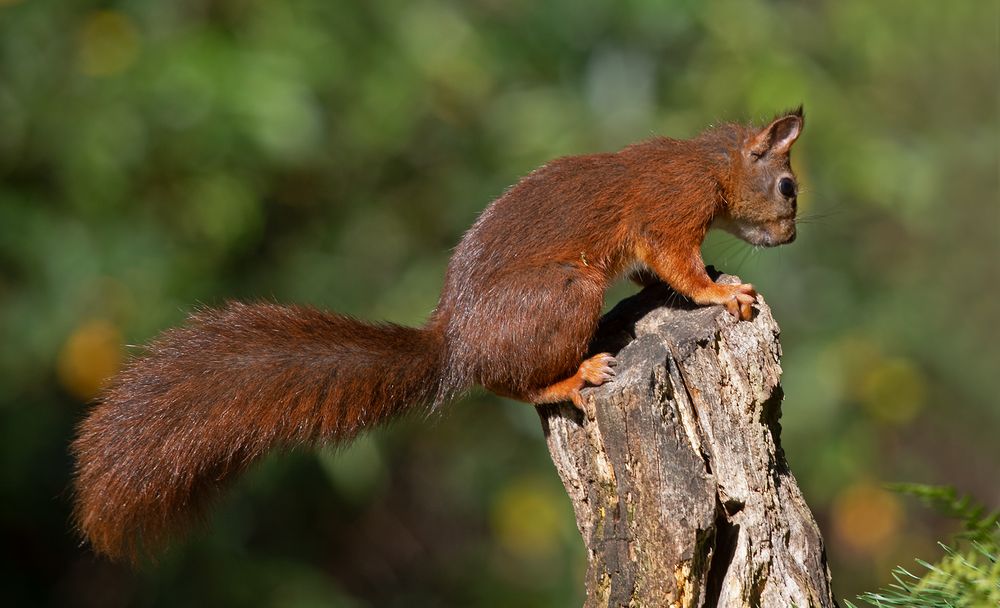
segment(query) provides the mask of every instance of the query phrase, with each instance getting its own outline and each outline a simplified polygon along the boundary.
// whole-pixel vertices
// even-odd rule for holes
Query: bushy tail
[[[220,310],[204,310],[193,315],[186,326],[167,331],[148,347],[146,354],[132,361],[115,379],[80,426],[71,450],[76,458],[75,492],[77,525],[96,550],[113,558],[137,556],[157,550],[200,514],[215,491],[272,448],[328,440],[344,440],[407,409],[433,401],[442,383],[443,347],[440,336],[430,330],[367,324],[350,318],[301,307],[233,303]]]

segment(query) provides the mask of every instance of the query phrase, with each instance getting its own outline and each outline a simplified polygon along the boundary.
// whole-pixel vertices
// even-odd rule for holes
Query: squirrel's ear
[[[786,154],[801,133],[804,123],[801,107],[794,111],[775,119],[766,127],[760,131],[750,139],[747,145],[747,150],[754,158],[760,158],[767,154]]]

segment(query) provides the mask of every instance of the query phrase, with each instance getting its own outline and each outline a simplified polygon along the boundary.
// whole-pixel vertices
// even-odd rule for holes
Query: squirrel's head
[[[796,235],[796,220],[798,184],[790,164],[790,149],[802,131],[804,124],[802,107],[774,119],[763,129],[744,128],[739,149],[735,154],[730,151],[729,174],[722,185],[722,201],[713,224],[754,245],[775,246],[793,241]]]

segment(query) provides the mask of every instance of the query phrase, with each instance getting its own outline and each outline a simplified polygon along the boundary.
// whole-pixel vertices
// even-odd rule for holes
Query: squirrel
[[[220,488],[273,448],[347,440],[410,409],[440,406],[476,384],[507,398],[538,404],[569,401],[582,409],[581,389],[613,380],[615,360],[608,352],[586,357],[602,308],[605,291],[615,279],[633,271],[667,282],[675,291],[700,305],[722,305],[738,320],[751,318],[756,292],[750,284],[718,285],[707,274],[699,249],[709,228],[721,228],[754,245],[772,247],[795,239],[798,184],[790,166],[790,148],[804,128],[802,106],[775,118],[762,128],[741,124],[715,125],[688,141],[658,137],[613,152],[556,159],[525,176],[489,205],[460,241],[448,265],[439,302],[423,328],[376,324],[308,307],[236,303],[194,312],[185,325],[165,331],[112,378],[80,425],[71,449],[75,460],[75,525],[98,554],[134,560],[162,549],[201,514]]]

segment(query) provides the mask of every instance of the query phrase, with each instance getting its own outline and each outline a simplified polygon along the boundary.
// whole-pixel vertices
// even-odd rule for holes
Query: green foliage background
[[[99,382],[117,367],[123,349],[181,321],[194,304],[240,298],[309,303],[372,319],[418,324],[434,306],[450,250],[485,205],[518,177],[555,156],[613,149],[654,134],[689,136],[713,121],[764,118],[804,102],[808,123],[793,160],[803,184],[802,213],[811,217],[793,246],[757,253],[722,236],[706,243],[706,259],[758,285],[784,328],[784,439],[788,458],[825,532],[836,589],[842,597],[888,582],[892,565],[941,554],[932,541],[948,531],[880,486],[883,479],[951,483],[993,505],[1000,501],[997,397],[1000,203],[998,2],[992,1],[662,1],[224,0],[78,2],[0,0],[0,459],[0,536],[5,604],[20,606],[578,606],[582,600],[583,549],[531,408],[477,393],[429,420],[409,419],[339,452],[299,453],[271,459],[233,489],[201,534],[136,573],[91,557],[70,530],[67,444]]]

